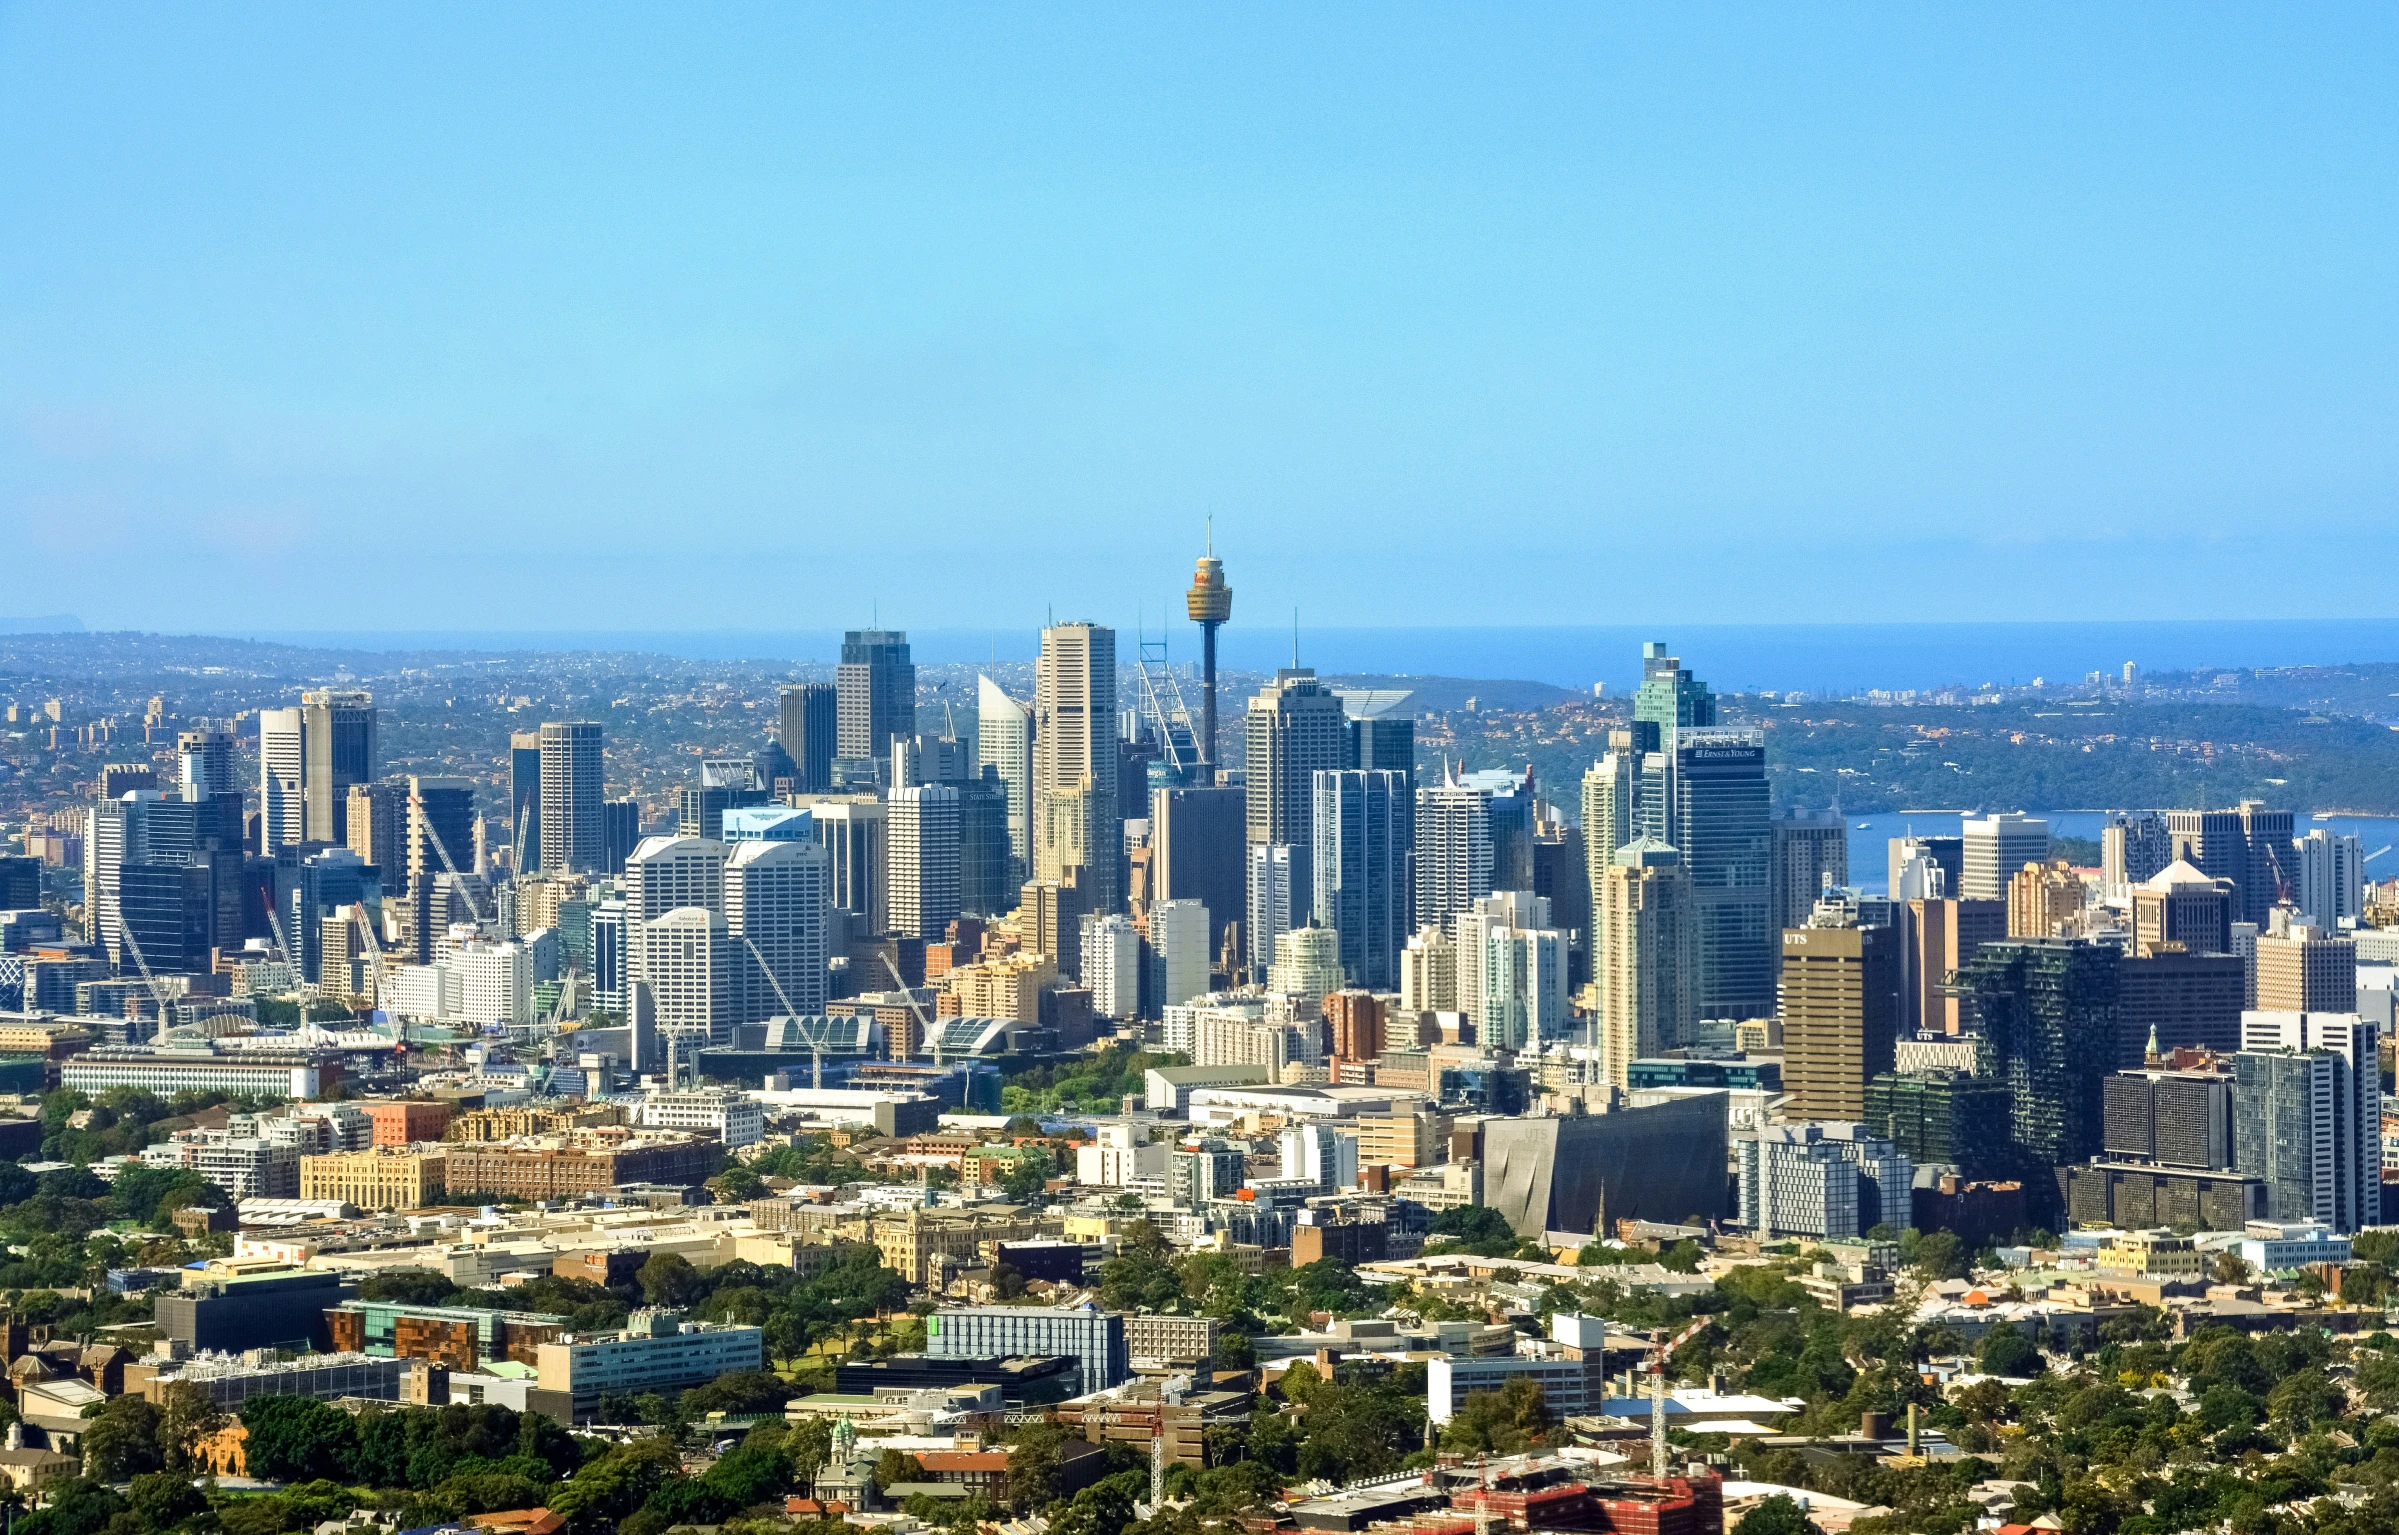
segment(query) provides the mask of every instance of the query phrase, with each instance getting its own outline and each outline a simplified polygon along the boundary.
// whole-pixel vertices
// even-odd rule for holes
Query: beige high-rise
[[[2256,941],[2256,1012],[2349,1013],[2358,1011],[2355,941],[2331,937],[2321,929],[2295,923],[2281,935],[2260,935]]]
[[[1103,915],[1120,909],[1121,810],[1118,777],[1116,666],[1113,629],[1083,622],[1053,625],[1043,631],[1033,706],[1034,756],[1031,802],[1034,880],[1072,882],[1084,894],[1084,910]]]
[[[1984,944],[2007,938],[2007,904],[1997,900],[1920,899],[1908,901],[1901,1026],[1907,1032],[1925,1028],[1953,1037],[1968,1032],[1973,1016],[1973,999],[1946,993],[1947,976],[1965,967]]]
[[[1687,1043],[1693,1031],[1691,887],[1678,850],[1652,838],[1640,838],[1619,848],[1604,873],[1599,893],[1595,956],[1605,958],[1598,976],[1602,1065],[1608,1081],[1620,1089],[1628,1088],[1630,1062]]]

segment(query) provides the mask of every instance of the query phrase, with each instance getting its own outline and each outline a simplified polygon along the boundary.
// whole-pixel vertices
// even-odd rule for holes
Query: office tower
[[[1187,616],[1203,629],[1203,712],[1201,762],[1210,772],[1210,782],[1219,760],[1216,678],[1217,630],[1230,618],[1232,593],[1225,581],[1222,562],[1212,556],[1212,537],[1209,550],[1196,564],[1194,582],[1187,594]]]
[[[1951,974],[1965,968],[1984,945],[2007,937],[2005,902],[1949,899],[1907,901],[1903,931],[1902,1032],[1928,1031],[1953,1037],[1973,1032],[1974,1008],[1972,996],[1948,993],[1945,984]]]
[[[541,734],[537,731],[512,732],[509,756],[510,782],[510,823],[512,834],[514,872],[521,877],[544,868],[541,829]]]
[[[2152,878],[2173,863],[2173,842],[2164,817],[2154,812],[2121,812],[2110,814],[2102,830],[2102,881],[2107,899],[2123,900],[2133,887]]]
[[[145,824],[149,807],[161,798],[155,790],[131,790],[118,797],[99,801],[85,813],[83,873],[87,932],[104,954],[123,969],[126,952],[122,934],[119,894],[120,870],[127,864],[151,862]]]
[[[1917,837],[1911,836],[1888,839],[1888,894],[1895,900],[1934,899],[1955,899],[1961,896],[1964,874],[1964,838]],[[1938,888],[1934,888],[1934,871],[1938,871]]]
[[[1070,881],[1032,881],[1019,892],[1017,917],[1021,939],[1035,953],[1048,956],[1061,975],[1080,975],[1080,936],[1082,919],[1091,913],[1080,889]]]
[[[1806,925],[1783,932],[1782,1016],[1784,1031],[1784,1088],[1795,1096],[1794,1116],[1817,1119],[1856,1119],[1864,1113],[1866,1084],[1878,1075],[1892,1071],[1900,1014],[1900,932],[1889,926],[1859,926],[1831,907]]]
[[[1222,948],[1225,926],[1242,918],[1246,891],[1244,790],[1236,787],[1160,787],[1150,794],[1152,872],[1155,889],[1153,900],[1196,901],[1206,908],[1211,923],[1206,952],[1212,956]]]
[[[809,810],[780,805],[741,808],[725,812],[723,820],[723,840],[730,844],[748,841],[774,841],[817,844],[813,815]]]
[[[294,957],[305,982],[324,982],[324,934],[328,920],[340,924],[348,908],[363,904],[373,911],[380,908],[381,894],[373,872],[355,852],[343,846],[309,854],[300,861],[288,908],[282,915],[283,926],[300,952]],[[337,976],[335,980],[347,991],[349,977]],[[397,963],[403,956],[386,955]]]
[[[1775,935],[1769,928],[1770,819],[1762,734],[1755,731],[1691,726],[1678,729],[1673,753],[1673,809],[1669,839],[1681,855],[1691,896],[1693,1015],[1703,1019],[1740,1019],[1770,1016],[1774,1006]]]
[[[1273,961],[1276,939],[1293,925],[1295,917],[1293,897],[1292,850],[1285,845],[1248,845],[1247,900],[1245,938],[1252,972],[1263,972]]]
[[[1532,893],[1549,902],[1554,921],[1568,935],[1569,990],[1577,989],[1590,979],[1588,946],[1592,903],[1588,861],[1581,829],[1556,819],[1545,819],[1534,828]]]
[[[812,837],[806,840],[760,839],[727,845],[721,882],[726,935],[734,943],[731,1023],[754,1023],[782,1015],[813,1016],[822,1012],[827,999],[826,897],[828,856]]]
[[[1401,1010],[1409,1012],[1454,1011],[1458,1008],[1456,945],[1441,928],[1428,925],[1419,929],[1402,953],[1399,989]]]
[[[1415,768],[1414,717],[1397,712],[1411,695],[1401,689],[1339,692],[1344,707],[1348,736],[1343,767],[1360,770],[1400,772],[1413,779]]]
[[[2075,939],[2009,939],[1983,945],[1960,978],[1973,995],[1979,1027],[1977,1075],[2005,1082],[2011,1093],[2013,1139],[2020,1153],[2047,1167],[2085,1161],[2101,1149],[2103,1079],[2114,1069],[2119,1031],[2118,949]]]
[[[153,975],[208,972],[211,967],[211,935],[213,927],[213,888],[208,867],[185,863],[126,863],[119,868],[116,904],[120,919],[119,933],[131,935],[121,960],[130,962],[130,947],[138,946],[141,960]],[[121,970],[128,975],[140,967],[121,961]]]
[[[348,789],[353,784],[372,780],[376,775],[376,710],[370,692],[326,689],[303,692],[302,704],[305,765],[303,777],[304,839],[345,844]]]
[[[886,808],[879,800],[862,797],[816,799],[808,805],[817,835],[829,853],[830,905],[845,914],[846,931],[851,934],[879,935],[889,930],[884,857]]]
[[[2235,1056],[2235,1164],[2238,1171],[2267,1181],[2269,1220],[2319,1220],[2341,1233],[2382,1222],[2382,1119],[2378,1026],[2350,1011],[2315,1013],[2257,1010],[2243,1014],[2241,1053]]]
[[[2010,880],[2025,864],[2046,864],[2049,856],[2048,822],[2016,813],[2001,813],[1964,822],[1962,875],[1957,893],[1965,899],[2005,901]]]
[[[891,744],[887,786],[895,789],[926,784],[963,782],[975,775],[968,761],[965,743],[954,738],[919,734],[906,737],[895,737]]]
[[[386,779],[351,786],[346,810],[347,846],[377,871],[383,894],[397,897],[408,893],[408,868],[403,852],[408,822],[408,790],[403,780]]]
[[[640,807],[636,800],[628,796],[604,801],[602,808],[604,851],[603,872],[611,875],[620,874],[640,839]]]
[[[539,728],[541,868],[552,871],[596,873],[606,870],[602,730],[598,722],[546,722]]]
[[[1170,899],[1153,902],[1149,919],[1149,946],[1152,967],[1151,996],[1156,1009],[1180,1005],[1209,991],[1212,916],[1202,902],[1190,899]]]
[[[1140,990],[1141,938],[1130,918],[1120,914],[1083,916],[1080,939],[1080,981],[1092,994],[1092,1010],[1096,1016],[1121,1022],[1140,1017]]]
[[[2255,940],[2255,1008],[2266,1012],[2347,1013],[2356,1009],[2356,946],[2354,940],[2330,937],[2324,930],[2298,923],[2279,934],[2260,934]]]
[[[1352,984],[1374,991],[1390,991],[1398,984],[1398,957],[1413,926],[1413,807],[1409,773],[1386,770],[1319,771],[1314,777],[1312,919],[1337,935],[1340,961]]]
[[[2292,814],[2268,810],[2261,801],[2250,800],[2230,810],[2171,810],[2164,814],[2175,857],[2187,860],[2208,877],[2232,880],[2237,897],[2232,920],[2264,925],[2275,905],[2287,895],[2295,894],[2296,870]]]
[[[2178,859],[2128,888],[2133,930],[2133,954],[2145,956],[2158,953],[2223,954],[2230,953],[2230,927],[2234,888],[2229,879],[2211,879],[2187,861]]]
[[[1320,684],[1311,669],[1285,669],[1249,700],[1246,717],[1245,840],[1250,846],[1288,846],[1291,850],[1290,878],[1295,912],[1311,911],[1313,899],[1307,864],[1313,850],[1314,773],[1342,768],[1347,749],[1347,719],[1340,699]]]
[[[414,776],[405,778],[406,826],[399,862],[404,871],[413,963],[431,963],[450,919],[449,889],[439,878],[447,873],[470,874],[475,822],[473,782],[465,778]],[[487,905],[482,915],[492,915]]]
[[[239,794],[242,789],[235,776],[235,740],[231,730],[202,723],[178,734],[178,756],[181,797],[188,801],[209,800],[224,794]]]
[[[962,915],[997,918],[1012,908],[1023,880],[1012,877],[1008,827],[1008,789],[988,767],[981,776],[950,786],[958,793],[960,867],[959,902]]]
[[[1633,714],[1633,749],[1643,753],[1672,753],[1681,729],[1714,726],[1717,722],[1716,700],[1710,689],[1667,652],[1663,642],[1646,642],[1643,647],[1643,679],[1636,691]]]
[[[628,935],[640,971],[627,984],[649,996],[660,1035],[678,1042],[680,1061],[690,1061],[689,1051],[702,1043],[717,1043],[733,1038],[740,955],[721,912],[697,906],[675,907],[641,925],[638,936]]]
[[[1777,933],[1805,925],[1823,889],[1848,885],[1847,825],[1839,812],[1794,810],[1770,821],[1771,857],[1769,919]]]
[[[2235,1166],[2234,1115],[2235,1076],[2220,1070],[2127,1069],[2107,1077],[2103,1088],[2103,1148],[2108,1157],[2174,1167],[2224,1170]]]
[[[1494,890],[1495,853],[1491,823],[1491,795],[1487,789],[1459,783],[1453,775],[1446,782],[1418,789],[1415,812],[1416,862],[1415,926],[1447,927],[1451,918]]]
[[[699,762],[695,781],[679,790],[677,834],[721,839],[723,814],[728,810],[765,804],[769,797],[758,776],[756,762],[749,757],[708,758]]]
[[[1597,899],[1598,914],[1594,953],[1603,966],[1596,973],[1602,1067],[1609,1082],[1621,1089],[1629,1088],[1630,1062],[1684,1045],[1694,1033],[1690,880],[1677,849],[1654,839],[1641,837],[1618,850],[1605,873]]]
[[[2226,1055],[2240,1048],[2240,1017],[2247,1004],[2245,965],[2239,957],[2224,953],[2166,952],[2127,956],[2119,961],[2120,1024],[2115,1058],[2118,1069],[2131,1070],[2142,1066],[2150,1038],[2164,1051],[2193,1046]]]
[[[306,840],[304,779],[306,768],[305,725],[302,710],[295,708],[259,710],[259,752],[261,764],[261,853],[271,856],[278,847]]]
[[[2085,889],[2080,878],[2062,859],[2048,864],[2028,865],[2018,871],[2007,881],[2008,935],[2026,937],[2058,936],[2083,911]]]
[[[926,785],[894,789],[886,803],[887,899],[891,931],[908,937],[938,941],[960,913],[960,858],[959,791],[952,785]]]
[[[832,789],[832,760],[839,752],[838,687],[829,684],[807,683],[783,686],[779,696],[779,742],[794,764],[798,793],[825,793]]]
[[[893,736],[912,736],[916,730],[916,677],[905,633],[879,630],[849,631],[843,641],[837,673],[837,744],[839,757],[866,762],[887,758]]]
[[[1115,633],[1107,627],[1079,622],[1045,628],[1037,664],[1033,722],[1034,773],[1030,794],[1035,879],[1072,881],[1081,889],[1084,910],[1106,914],[1121,907],[1122,822],[1118,779]]]
[[[2297,843],[2298,888],[2297,900],[2301,916],[2311,925],[2329,932],[2337,930],[2342,919],[2356,920],[2363,916],[2363,876],[2364,854],[2360,838],[2319,829],[2311,831]]]
[[[1031,877],[1031,795],[1033,779],[1032,711],[1011,697],[989,676],[978,677],[978,709],[977,738],[979,767],[996,775],[1004,788],[1009,861],[1007,877],[1011,889]]]
[[[33,856],[0,856],[0,912],[38,909],[42,906],[41,885],[41,861]]]

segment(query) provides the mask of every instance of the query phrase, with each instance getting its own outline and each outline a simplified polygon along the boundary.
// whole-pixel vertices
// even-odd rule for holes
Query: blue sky
[[[0,7],[0,540],[16,573],[0,611],[76,612],[93,624],[170,628],[724,628],[1035,623],[1048,611],[1128,623],[1181,587],[1211,512],[1243,619],[1366,625],[2389,615],[2399,534],[2399,13],[2385,8],[1494,8],[521,6]]]

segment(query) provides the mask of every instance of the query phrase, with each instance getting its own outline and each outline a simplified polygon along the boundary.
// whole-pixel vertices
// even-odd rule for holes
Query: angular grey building
[[[539,731],[541,789],[539,814],[541,869],[591,874],[606,870],[607,840],[604,810],[602,727],[596,721],[544,722]]]
[[[906,633],[875,629],[845,633],[837,675],[837,754],[844,759],[871,761],[887,757],[893,736],[914,736],[916,677]],[[799,761],[801,753],[786,741],[786,749]]]
[[[823,793],[832,789],[832,760],[838,753],[838,688],[821,682],[783,686],[779,696],[779,741],[797,769],[799,793]]]
[[[1400,954],[1412,932],[1414,907],[1412,774],[1388,770],[1319,771],[1314,778],[1312,915],[1315,923],[1337,934],[1339,957],[1349,984],[1377,992],[1397,990]]]
[[[1518,1235],[1538,1238],[1544,1231],[1597,1232],[1606,1223],[1628,1218],[1674,1223],[1723,1213],[1729,1195],[1727,1109],[1723,1094],[1709,1093],[1599,1115],[1494,1119],[1484,1125],[1484,1203],[1499,1211]]]

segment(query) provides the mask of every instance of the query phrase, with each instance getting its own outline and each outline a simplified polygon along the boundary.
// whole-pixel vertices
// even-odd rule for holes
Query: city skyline
[[[1238,563],[1244,628],[1374,621],[1570,623],[1592,609],[1579,577],[1667,526],[1709,583],[1619,593],[1610,617],[1673,624],[1918,612],[1928,590],[1959,619],[2078,618],[2093,605],[2070,571],[2185,548],[2174,578],[2111,595],[2113,617],[2391,611],[2367,573],[2396,547],[2388,504],[2392,108],[2389,16],[1791,17],[1764,10],[1671,21],[1560,11],[1489,17],[1323,13],[1241,33],[1177,15],[923,23],[745,13],[571,25],[533,8],[477,17],[146,18],[16,11],[0,63],[0,166],[17,219],[0,260],[0,495],[46,579],[18,601],[104,627],[223,627],[219,588],[356,583],[364,537],[397,600],[349,604],[344,623],[569,628],[628,611],[769,629],[822,612],[921,629],[971,583],[979,621],[1030,630],[1048,609],[1129,626],[1136,604],[1167,609],[1209,516]],[[2268,530],[2280,561],[2327,571],[2303,602],[2238,559]],[[234,621],[308,628],[308,606],[279,601]],[[1322,548],[1342,548],[1352,580],[1312,579]],[[508,573],[498,587],[453,579],[462,559]]]

